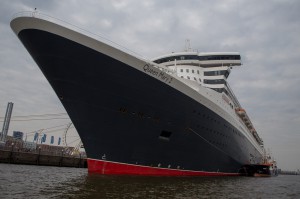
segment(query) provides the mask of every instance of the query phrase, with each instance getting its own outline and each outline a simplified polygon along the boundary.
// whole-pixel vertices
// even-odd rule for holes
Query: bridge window
[[[182,56],[183,55],[179,56],[174,56],[166,57],[156,60],[153,61],[158,64],[171,61],[180,60],[198,60],[198,55],[186,55]]]
[[[200,61],[215,60],[240,60],[240,55],[211,55],[209,56],[200,56],[199,59]]]
[[[210,88],[220,93],[222,93],[224,90],[224,88]]]
[[[166,57],[156,60],[153,61],[158,64],[171,61],[180,60],[197,60],[201,61],[214,60],[241,60],[240,55],[212,55],[206,56],[190,55],[186,55],[182,56],[178,55],[180,56],[174,56]]]
[[[216,80],[205,79],[204,82],[206,84],[226,84],[226,81],[223,79],[214,79]]]
[[[219,71],[210,71],[204,72],[204,76],[218,76],[223,75],[227,78],[229,74],[229,71],[227,70],[223,70]]]

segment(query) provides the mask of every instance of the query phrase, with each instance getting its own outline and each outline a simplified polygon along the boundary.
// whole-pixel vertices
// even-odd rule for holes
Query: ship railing
[[[231,100],[232,99],[234,103],[237,107],[241,107],[241,105],[234,94],[229,84],[227,82],[226,86],[228,90]]]
[[[107,38],[109,37],[101,33],[102,34],[96,34],[89,31],[78,26],[72,24],[68,22],[51,16],[40,12],[36,10],[34,11],[24,11],[16,13],[12,16],[11,20],[12,20],[19,17],[31,17],[40,19],[44,20],[60,25],[64,27],[80,33],[92,38],[96,40],[98,40],[113,47],[122,51],[138,59],[142,60],[151,65],[159,69],[164,72],[168,73],[169,74],[176,74],[176,71],[173,71],[164,66],[161,66],[151,61],[147,58],[111,40]]]
[[[245,116],[241,116],[236,113],[236,115],[237,115],[240,122],[241,123],[242,123],[244,128],[247,129],[248,136],[249,134],[256,142],[257,144],[258,142],[259,146],[263,145],[263,141],[259,136],[257,132],[256,133],[256,130],[254,134],[252,131],[253,128],[254,130],[252,122],[250,120],[247,114],[245,112]],[[249,122],[250,122],[250,124],[250,125],[247,125],[246,124],[243,118],[244,118],[247,117]],[[252,126],[250,129],[249,126],[251,125]]]
[[[31,17],[45,20],[62,26],[72,30],[80,33],[109,45],[126,53],[134,57],[142,60],[148,63],[150,59],[147,58],[113,41],[107,38],[109,37],[105,35],[101,33],[102,34],[96,34],[89,31],[78,26],[72,24],[68,22],[54,17],[40,12],[36,10],[34,11],[24,11],[16,13],[12,16],[11,20],[12,20],[19,17]]]

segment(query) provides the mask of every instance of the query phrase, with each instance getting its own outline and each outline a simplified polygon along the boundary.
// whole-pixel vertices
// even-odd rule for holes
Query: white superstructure
[[[158,64],[163,65],[176,72],[177,76],[182,78],[196,82],[205,87],[210,88],[220,93],[225,92],[228,96],[233,95],[227,83],[227,79],[233,66],[241,66],[240,54],[235,52],[228,53],[224,52],[220,53],[208,53],[186,52],[181,53],[174,53],[159,57],[154,59],[153,61]]]
[[[154,58],[152,61],[161,66],[167,67],[169,70],[186,84],[200,92],[200,94],[204,87],[209,93],[210,98],[214,101],[233,118],[232,123],[244,132],[246,133],[246,137],[254,144],[259,151],[262,151],[263,145],[263,141],[258,135],[251,122],[247,114],[238,101],[230,87],[227,80],[232,68],[238,66],[242,65],[240,53],[236,52],[209,52],[205,53],[191,52],[180,52],[178,53],[173,53]],[[211,92],[212,89],[216,92]],[[240,121],[237,124],[236,121]]]

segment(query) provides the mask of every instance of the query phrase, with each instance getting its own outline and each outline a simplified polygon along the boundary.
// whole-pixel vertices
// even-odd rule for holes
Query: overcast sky
[[[190,39],[192,48],[201,52],[214,51],[228,51],[241,52],[243,65],[232,70],[229,80],[230,84],[241,104],[246,110],[259,134],[263,138],[266,148],[270,149],[280,168],[292,170],[300,169],[300,32],[300,0],[271,0],[267,1],[255,0],[210,0],[178,1],[171,0],[165,1],[131,0],[125,1],[117,0],[71,1],[7,0],[0,0],[0,123],[1,131],[7,103],[11,101],[14,105],[13,116],[9,131],[10,136],[13,130],[18,130],[28,133],[43,128],[66,124],[71,121],[64,115],[58,117],[65,119],[38,120],[28,117],[28,121],[16,121],[27,118],[15,116],[37,115],[55,113],[65,113],[64,109],[57,98],[54,92],[37,66],[10,28],[9,23],[14,13],[31,10],[36,8],[41,12],[63,20],[97,34],[104,35],[111,40],[148,58],[154,57],[167,53],[184,50],[185,40]],[[62,134],[63,130],[56,135]]]

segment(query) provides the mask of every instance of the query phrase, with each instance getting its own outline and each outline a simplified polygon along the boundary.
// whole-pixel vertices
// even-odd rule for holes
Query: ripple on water
[[[72,198],[76,199],[103,198],[161,198],[166,199],[171,198],[179,199],[202,198],[300,198],[300,176],[281,176],[270,178],[232,177],[154,177],[132,176],[107,176],[88,174],[86,169],[54,167],[19,165],[0,164],[0,198]]]

